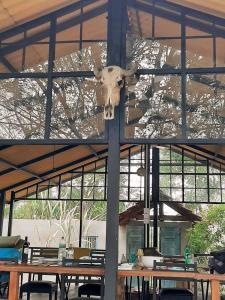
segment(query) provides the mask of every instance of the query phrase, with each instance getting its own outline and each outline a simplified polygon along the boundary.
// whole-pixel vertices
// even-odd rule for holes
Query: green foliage
[[[207,253],[211,251],[220,249],[225,247],[225,204],[217,204],[213,205],[207,207],[207,209],[203,209],[199,211],[202,218],[202,221],[195,224],[193,228],[188,232],[188,243],[192,253]]]
[[[67,201],[43,200],[28,200],[19,203],[15,205],[14,212],[14,219],[57,219],[59,220],[62,213],[66,211],[69,211],[75,207],[77,207],[76,208],[73,214],[73,218],[79,218],[79,208],[78,201],[71,201],[65,202]]]

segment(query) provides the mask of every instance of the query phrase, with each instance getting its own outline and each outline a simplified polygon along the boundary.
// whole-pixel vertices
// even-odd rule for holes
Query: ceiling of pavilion
[[[0,0],[0,32],[4,31],[14,27],[20,24],[24,23],[41,16],[49,13],[58,9],[66,6],[72,3],[78,2],[78,0],[56,0],[52,1],[40,0],[29,0],[31,1],[23,0]]]
[[[192,8],[221,17],[225,17],[225,4],[224,0],[168,0],[168,2],[170,2],[182,5],[187,7]]]
[[[73,3],[78,2],[78,0],[56,0],[52,1],[40,0],[29,0],[31,1],[23,0],[0,0],[0,31],[4,31],[10,28],[12,28],[18,25],[36,18]],[[224,17],[225,15],[225,4],[224,0],[187,0],[170,0],[167,2],[171,2],[184,5],[185,6],[198,9],[199,10]]]
[[[0,146],[0,190],[6,190],[6,199],[8,203],[10,201],[11,191],[15,192],[24,189],[24,192],[18,193],[18,197],[21,197],[27,193],[26,188],[53,178],[57,175],[63,174],[69,171],[85,166],[85,170],[89,171],[93,169],[93,162],[100,162],[98,167],[102,167],[100,159],[107,157],[108,153],[107,145],[81,145],[77,146],[71,145],[14,145],[12,146]],[[196,156],[197,159],[203,156],[206,158],[212,159],[215,166],[220,163],[225,164],[225,147],[218,145],[196,146],[174,145],[172,150],[179,152],[182,150],[189,150],[189,156]],[[125,145],[121,147],[121,158],[128,157],[129,147],[132,154],[140,151],[140,145]]]
[[[85,166],[85,171],[91,170],[89,169],[94,167],[91,163],[97,162],[101,163],[100,159],[107,157],[108,153],[107,152],[108,150],[106,145],[46,145],[16,145],[12,146],[0,146],[0,190],[6,190],[6,201],[9,201],[11,196],[11,191],[15,192],[37,183],[43,182],[56,176],[71,170]],[[121,158],[128,156],[128,150],[131,146],[124,145],[126,146],[121,146]],[[140,146],[132,147],[131,153],[139,151]],[[26,190],[18,195],[21,197],[26,194]]]

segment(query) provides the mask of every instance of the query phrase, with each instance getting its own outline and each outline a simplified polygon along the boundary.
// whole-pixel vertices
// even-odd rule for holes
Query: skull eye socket
[[[118,80],[117,83],[119,87],[123,86],[123,80],[121,79],[122,80]]]

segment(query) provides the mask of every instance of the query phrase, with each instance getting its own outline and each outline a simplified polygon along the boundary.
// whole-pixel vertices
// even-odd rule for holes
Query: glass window
[[[102,106],[98,106],[99,97],[101,96],[100,85],[91,79],[81,78],[59,78],[54,80],[53,85],[53,101],[51,129],[51,138],[56,139],[67,139],[65,138],[84,139],[93,138],[97,139],[104,136],[104,123]]]
[[[174,137],[179,138],[181,135],[181,109],[180,78],[177,76],[158,76],[142,75],[136,85],[134,92],[129,94],[125,106],[125,110],[126,130],[125,132],[126,138],[170,138]]]
[[[39,139],[44,138],[45,115],[46,103],[47,79],[35,79],[23,78],[15,79],[11,78],[11,79],[0,80],[0,139]]]
[[[186,42],[186,57],[187,61],[186,62],[186,66],[187,68],[208,67],[213,67],[213,39],[211,38],[195,38],[191,39],[187,39]]]
[[[224,94],[225,80],[225,75],[206,75],[194,74],[188,76],[187,81],[187,107],[186,105],[188,136],[190,138],[209,138],[207,139],[223,138],[225,135],[224,127],[225,119],[225,98]]]

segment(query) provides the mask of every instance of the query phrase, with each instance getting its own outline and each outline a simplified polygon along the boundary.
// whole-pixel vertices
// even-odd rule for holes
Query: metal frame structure
[[[181,56],[180,67],[165,66],[162,68],[138,69],[137,75],[165,76],[169,75],[178,76],[181,80],[181,114],[182,120],[181,129],[181,137],[157,138],[137,138],[126,137],[124,130],[125,121],[124,112],[124,104],[121,108],[123,112],[120,113],[120,143],[137,143],[135,144],[157,143],[166,144],[171,143],[180,144],[178,143],[194,144],[219,143],[223,144],[225,141],[224,137],[206,138],[191,138],[188,136],[187,113],[188,109],[187,94],[187,77],[192,76],[197,82],[206,83],[204,84],[225,89],[218,80],[211,80],[204,78],[204,74],[225,74],[224,67],[217,65],[217,38],[225,38],[225,21],[221,18],[217,17],[165,1],[155,0],[142,1],[134,0],[128,0],[124,2],[125,7],[122,21],[124,29],[124,38],[117,42],[118,49],[116,53],[121,53],[120,57],[117,61],[123,61],[125,67],[126,59],[125,35],[129,24],[129,17],[127,13],[127,7],[131,8],[136,10],[137,16],[142,12],[152,15],[152,24],[148,24],[152,29],[152,36],[148,39],[152,41],[159,40],[179,40],[181,47]],[[0,144],[58,144],[62,143],[69,144],[96,144],[108,143],[108,123],[106,126],[104,136],[99,138],[91,137],[83,139],[82,137],[59,139],[51,138],[50,134],[51,130],[51,124],[54,86],[53,85],[55,79],[65,78],[82,78],[93,77],[93,71],[78,71],[56,72],[54,69],[54,61],[57,44],[68,43],[78,43],[81,50],[84,43],[108,42],[108,65],[111,60],[110,39],[104,40],[87,40],[83,39],[83,31],[82,24],[86,21],[105,13],[110,10],[110,1],[87,12],[83,12],[83,8],[97,1],[89,0],[83,0],[59,10],[4,32],[0,33],[1,47],[0,51],[1,63],[10,71],[6,73],[0,73],[0,80],[25,78],[30,79],[46,79],[47,85],[46,94],[46,102],[44,134],[42,139],[27,138],[15,139],[2,139]],[[21,50],[26,59],[26,47],[35,44],[48,44],[48,67],[47,72],[31,72],[25,69],[21,72],[13,67],[7,59],[6,56],[17,50]],[[186,66],[187,41],[196,39],[211,39],[212,45],[212,67],[198,67],[194,68]],[[158,37],[155,32],[157,28],[156,20],[157,16],[180,25],[180,36],[172,36]],[[80,23],[80,35],[79,39],[73,39],[65,41],[57,41],[56,35],[62,31]],[[187,27],[204,31],[206,35],[187,36]],[[80,14],[60,23],[58,20],[73,11],[80,11]],[[45,29],[32,36],[26,36],[31,30],[35,30],[43,24],[48,24]],[[116,28],[114,23],[108,19],[108,31],[115,32]],[[18,33],[24,36],[17,41],[10,42]],[[125,100],[122,99],[122,103],[125,104]]]
[[[150,138],[138,138],[126,137],[124,130],[121,126],[121,141],[125,143],[151,143],[168,144],[166,143],[179,144],[181,143],[186,144],[206,144],[219,143],[224,144],[224,138],[196,138],[196,139],[188,137],[187,113],[190,109],[187,100],[187,77],[192,76],[194,80],[215,86],[219,83],[215,80],[207,83],[204,74],[207,75],[225,74],[224,66],[217,66],[217,37],[225,38],[225,23],[223,19],[190,9],[165,1],[157,1],[151,0],[147,1],[127,0],[128,4],[131,8],[136,10],[136,14],[143,13],[149,13],[152,17],[152,24],[150,24],[152,31],[152,36],[148,39],[152,41],[175,40],[179,40],[181,45],[180,50],[180,66],[176,67],[169,66],[165,66],[161,68],[145,69],[140,69],[138,72],[139,75],[150,75],[154,77],[171,75],[178,76],[181,80],[181,116],[182,124],[180,125],[181,137]],[[202,41],[209,39],[211,40],[213,47],[211,60],[212,66],[207,68],[203,67],[187,67],[187,40],[196,40],[198,39],[202,39]],[[157,36],[156,29],[156,17],[160,17],[180,25],[180,36]],[[187,36],[187,26],[195,29],[204,31],[206,34],[191,36]]]
[[[46,101],[44,126],[42,126],[43,138],[1,139],[1,147],[18,144],[68,144],[64,149],[81,144],[108,144],[108,156],[107,163],[108,169],[107,204],[106,255],[105,300],[116,300],[116,282],[118,255],[117,243],[118,239],[118,223],[120,175],[120,144],[136,144],[195,144],[225,144],[224,137],[195,139],[188,137],[187,114],[187,77],[191,76],[197,81],[224,90],[224,86],[216,78],[210,81],[203,75],[212,74],[225,74],[224,66],[217,66],[216,47],[216,41],[218,37],[225,38],[225,20],[200,12],[171,3],[165,0],[148,0],[144,1],[134,0],[109,0],[89,11],[84,11],[85,7],[96,2],[95,0],[82,0],[45,16],[0,33],[1,46],[0,50],[1,64],[8,69],[8,73],[0,73],[0,81],[12,79],[18,80],[22,79],[45,80],[46,89],[43,93],[44,100]],[[153,15],[152,22],[153,35],[148,39],[153,41],[157,39],[154,33],[155,28],[154,17],[161,17],[167,20],[180,24],[181,32],[180,36],[166,36],[164,39],[176,39],[180,41],[181,60],[179,68],[168,66],[161,68],[139,69],[136,75],[163,76],[179,76],[181,83],[181,114],[182,124],[180,125],[181,137],[157,138],[144,138],[126,137],[125,132],[126,123],[125,116],[126,97],[124,88],[121,93],[121,101],[116,113],[115,119],[106,123],[104,133],[98,137],[91,136],[85,139],[81,137],[60,139],[51,139],[51,126],[53,102],[54,79],[67,78],[77,79],[90,78],[94,76],[93,72],[89,70],[59,72],[54,70],[54,62],[57,42],[57,33],[76,25],[80,24],[80,38],[70,40],[66,42],[78,44],[81,51],[83,43],[107,42],[107,65],[115,65],[126,67],[126,35],[129,24],[129,17],[126,7],[130,7],[136,11],[138,17],[140,11]],[[22,50],[22,68],[26,59],[26,47],[33,44],[48,45],[48,63],[46,72],[31,72],[24,69],[21,73],[5,57],[16,50]],[[187,40],[192,38],[197,39],[211,38],[213,47],[212,66],[200,68],[187,67],[186,62]],[[106,40],[84,40],[82,34],[82,26],[83,22],[108,12],[108,32]],[[204,31],[205,35],[191,37],[186,35],[187,26]],[[76,10],[80,10],[80,14],[60,23],[58,19]],[[158,150],[154,150],[154,166],[155,174],[159,174]],[[156,213],[159,199],[159,191],[158,187],[154,191],[154,208]],[[48,24],[46,28],[31,36],[26,34],[44,24]],[[1,202],[0,213],[3,217],[5,191],[1,191]],[[52,173],[48,172],[43,174],[32,174],[34,179],[38,177],[42,182],[45,176]],[[6,41],[20,34],[24,35],[21,39],[12,43]],[[207,171],[207,181],[209,184],[210,172],[209,160],[206,159]],[[3,171],[0,175],[8,173],[18,167],[12,164],[10,168]],[[22,184],[31,182],[33,180],[26,180],[8,188],[12,189]],[[185,182],[183,173],[181,190],[185,190],[184,184]],[[13,205],[14,201],[12,201],[10,212],[12,219]],[[30,162],[18,166],[24,169]],[[181,167],[184,171],[185,163],[183,158]],[[221,166],[219,176],[223,176],[223,170]],[[157,219],[154,219],[155,226],[157,230]],[[12,223],[9,227],[9,235],[11,231]],[[156,183],[158,185],[158,178],[155,177]],[[156,246],[156,237],[153,242]],[[37,159],[43,159],[43,155]],[[128,185],[128,191],[132,188]],[[1,230],[3,218],[1,218]],[[177,175],[176,172],[170,176]],[[54,155],[50,152],[49,156]],[[44,38],[48,40],[43,42]],[[159,40],[163,40],[161,36]]]
[[[131,146],[127,149],[121,150],[121,153],[128,152],[128,156],[120,158],[120,187],[119,202],[134,203],[146,201],[146,206],[155,199],[159,199],[155,202],[168,202],[164,197],[160,198],[159,190],[165,195],[171,198],[173,202],[182,203],[199,203],[208,204],[225,203],[225,187],[223,183],[225,176],[225,164],[221,161],[225,159],[221,154],[216,157],[209,157],[210,151],[192,145],[187,149],[179,145],[168,145],[161,149],[153,146],[147,145],[147,147],[141,146],[138,152],[131,152],[136,146]],[[96,160],[70,170],[52,177],[47,180],[43,178],[39,183],[32,184],[25,188],[20,189],[15,192],[14,201],[35,199],[41,201],[48,200],[75,201],[107,201],[108,163],[108,157],[95,158]],[[143,167],[148,177],[138,175],[138,169]],[[85,188],[93,188],[92,196],[85,196]],[[205,199],[199,198],[199,191],[202,192],[205,191]],[[195,153],[196,148],[202,152]],[[91,182],[87,184],[87,177]],[[94,192],[98,188],[98,195]],[[99,187],[102,191],[99,195]],[[160,154],[153,154],[158,151]],[[150,194],[154,195],[156,193],[151,199]],[[76,190],[77,194],[73,195]],[[157,187],[157,191],[153,190]],[[22,192],[23,196],[20,196]]]

